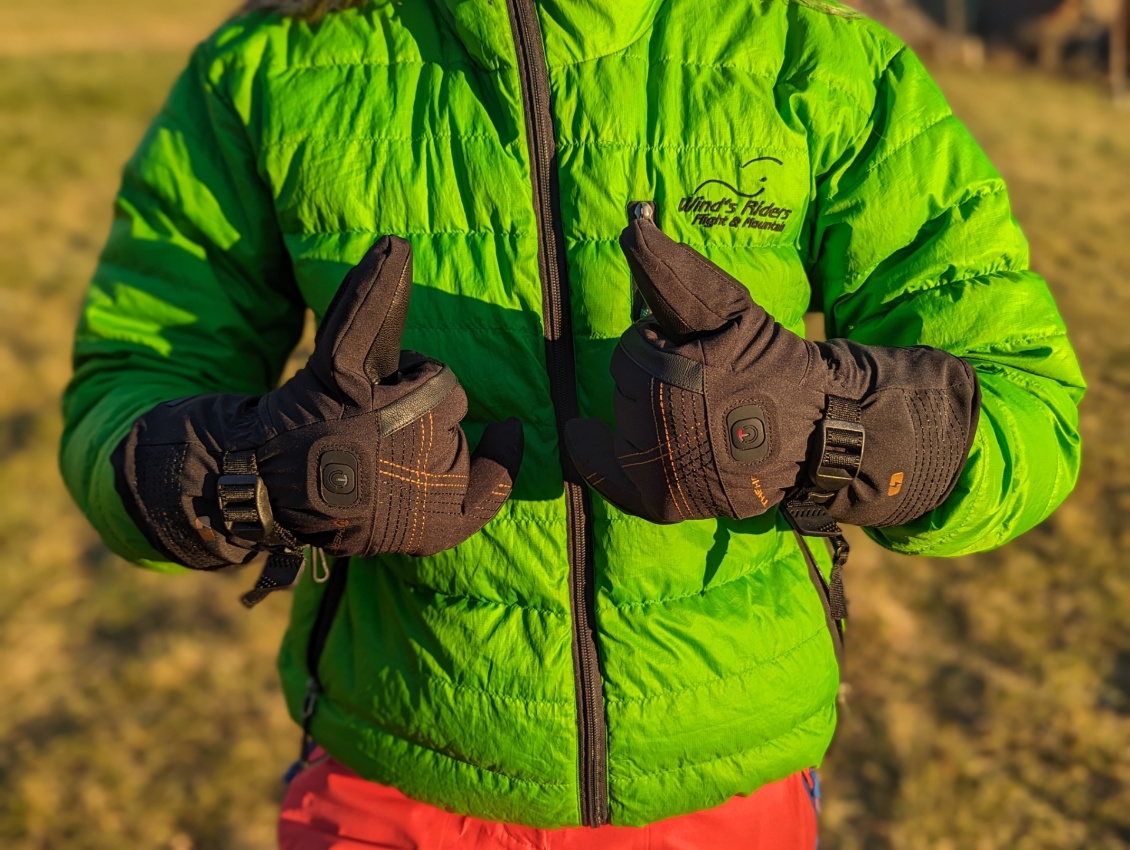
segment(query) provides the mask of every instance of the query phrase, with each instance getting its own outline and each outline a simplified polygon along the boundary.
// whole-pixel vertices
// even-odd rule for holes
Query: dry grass
[[[109,224],[109,206],[120,168],[194,41],[229,11],[229,0],[102,0],[98,4],[42,0],[0,7],[0,492],[7,494],[0,519],[0,678],[0,846],[18,848],[269,848],[281,773],[296,750],[296,733],[285,716],[274,670],[274,653],[285,624],[287,599],[271,599],[249,616],[236,601],[250,576],[161,577],[130,569],[106,554],[67,498],[55,472],[59,395],[67,376],[69,339],[83,288]],[[1130,379],[1130,122],[1088,88],[1035,78],[946,74],[941,83],[1012,183],[1017,210],[1033,241],[1036,266],[1048,276],[1061,301],[1093,387],[1085,407],[1086,469],[1078,493],[1050,523],[999,553],[949,562],[897,559],[861,543],[848,570],[853,606],[848,676],[853,686],[848,712],[826,771],[825,848],[1113,848],[1130,844],[1130,638],[1123,624],[1130,596],[1122,518],[1130,507],[1130,462],[1122,426]]]

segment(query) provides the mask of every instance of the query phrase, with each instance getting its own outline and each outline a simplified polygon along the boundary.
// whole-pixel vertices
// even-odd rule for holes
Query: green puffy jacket
[[[809,302],[822,305],[829,335],[879,345],[932,345],[969,359],[981,379],[984,412],[959,486],[942,507],[906,526],[871,533],[884,546],[903,553],[952,556],[996,547],[1042,521],[1070,491],[1080,465],[1076,409],[1084,384],[1047,285],[1028,269],[1028,251],[1000,179],[912,54],[880,27],[836,5],[810,0],[521,0],[372,1],[313,23],[263,10],[232,20],[198,50],[125,172],[114,224],[77,329],[75,376],[66,396],[62,467],[73,495],[115,553],[166,570],[123,512],[108,457],[135,418],[163,400],[206,392],[261,393],[275,385],[309,307],[320,317],[345,273],[381,233],[411,240],[416,274],[406,345],[450,364],[469,394],[468,437],[476,440],[483,423],[518,415],[526,428],[526,458],[511,499],[496,520],[465,544],[434,557],[355,560],[324,585],[302,578],[279,664],[292,715],[302,716],[313,622],[323,612],[312,655],[324,691],[313,702],[312,735],[347,766],[424,801],[481,817],[549,827],[582,823],[640,824],[710,806],[821,761],[834,729],[838,667],[822,584],[777,512],[747,521],[697,521],[661,527],[624,515],[562,476],[559,419],[577,413],[611,418],[610,351],[632,317],[631,276],[616,243],[630,200],[655,199],[662,228],[726,268],[784,325],[800,332]]]

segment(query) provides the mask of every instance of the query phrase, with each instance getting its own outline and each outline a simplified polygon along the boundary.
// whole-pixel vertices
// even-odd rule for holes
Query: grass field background
[[[273,663],[289,605],[282,594],[248,614],[236,601],[252,575],[157,576],[127,567],[107,553],[68,499],[56,470],[60,393],[68,377],[70,340],[82,292],[107,229],[119,172],[194,43],[231,10],[232,0],[42,0],[0,5],[0,494],[0,848],[270,848],[283,771],[296,754],[297,736],[284,711]],[[939,72],[939,82],[1011,183],[1016,212],[1032,240],[1035,267],[1049,279],[1063,309],[1092,387],[1082,417],[1086,454],[1083,478],[1074,497],[1045,525],[998,553],[949,561],[896,558],[860,539],[846,578],[852,603],[847,679],[851,687],[839,735],[825,768],[824,848],[1130,848],[1130,532],[1130,452],[1130,114],[1113,112],[1097,87],[988,70],[978,74]]]

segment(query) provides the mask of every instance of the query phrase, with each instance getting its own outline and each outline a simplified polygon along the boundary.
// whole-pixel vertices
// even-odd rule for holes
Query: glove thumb
[[[355,399],[368,399],[372,385],[386,382],[397,373],[412,284],[412,258],[409,242],[394,236],[385,236],[378,240],[346,277],[326,312],[315,341],[315,357],[328,359],[334,380],[341,389]]]
[[[688,246],[670,239],[651,220],[642,218],[632,222],[621,234],[620,243],[640,292],[664,334],[679,345],[717,330],[750,310],[764,311],[753,302],[746,288],[731,276]]]

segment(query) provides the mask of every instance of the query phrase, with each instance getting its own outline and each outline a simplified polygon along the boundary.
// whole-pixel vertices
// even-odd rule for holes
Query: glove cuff
[[[173,562],[198,570],[213,570],[249,561],[265,546],[230,533],[221,501],[225,454],[250,448],[262,441],[255,397],[227,395],[205,395],[164,403],[139,418],[111,455],[116,487],[127,513],[155,550]],[[226,502],[237,510],[246,499],[229,487]]]
[[[981,396],[976,374],[968,362],[940,350],[925,347],[887,348],[854,345],[841,340],[827,345],[852,349],[851,356],[837,359],[863,366],[867,388],[860,399],[860,422],[866,434],[866,444],[857,476],[827,503],[827,511],[835,520],[865,527],[887,527],[905,524],[939,507],[952,492],[965,465],[978,424]]]

